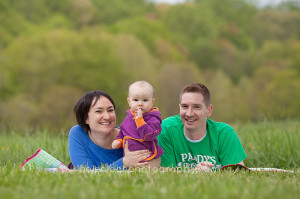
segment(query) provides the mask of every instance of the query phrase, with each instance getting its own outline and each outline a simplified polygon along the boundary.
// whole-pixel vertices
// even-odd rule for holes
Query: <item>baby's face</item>
[[[129,94],[129,98],[128,96],[127,100],[133,112],[136,112],[139,108],[142,112],[142,114],[148,113],[151,109],[153,105],[154,102],[153,93],[152,89],[146,86],[142,87],[138,86],[134,86],[130,89]]]

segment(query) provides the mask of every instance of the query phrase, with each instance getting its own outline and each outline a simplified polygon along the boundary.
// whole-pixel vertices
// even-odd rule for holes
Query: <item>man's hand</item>
[[[211,167],[215,166],[210,162],[206,161],[207,162],[200,162],[200,163],[196,165],[195,170],[196,171],[197,171],[212,172]]]

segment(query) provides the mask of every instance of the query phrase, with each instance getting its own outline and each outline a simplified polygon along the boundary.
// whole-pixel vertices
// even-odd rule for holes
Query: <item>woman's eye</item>
[[[114,112],[114,109],[110,109],[110,110],[107,111],[109,112]]]

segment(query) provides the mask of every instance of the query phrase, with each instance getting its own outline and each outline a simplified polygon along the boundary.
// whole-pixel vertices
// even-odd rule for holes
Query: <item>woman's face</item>
[[[95,104],[95,98],[93,101],[89,111],[87,121],[86,119],[86,124],[88,124],[91,130],[91,132],[102,133],[111,133],[115,127],[116,121],[115,111],[113,105],[109,100],[109,99],[103,96],[101,96]]]

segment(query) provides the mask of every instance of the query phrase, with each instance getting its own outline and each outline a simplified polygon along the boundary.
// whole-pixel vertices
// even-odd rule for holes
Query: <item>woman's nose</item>
[[[110,115],[106,110],[103,114],[103,118],[109,118],[110,116]]]

